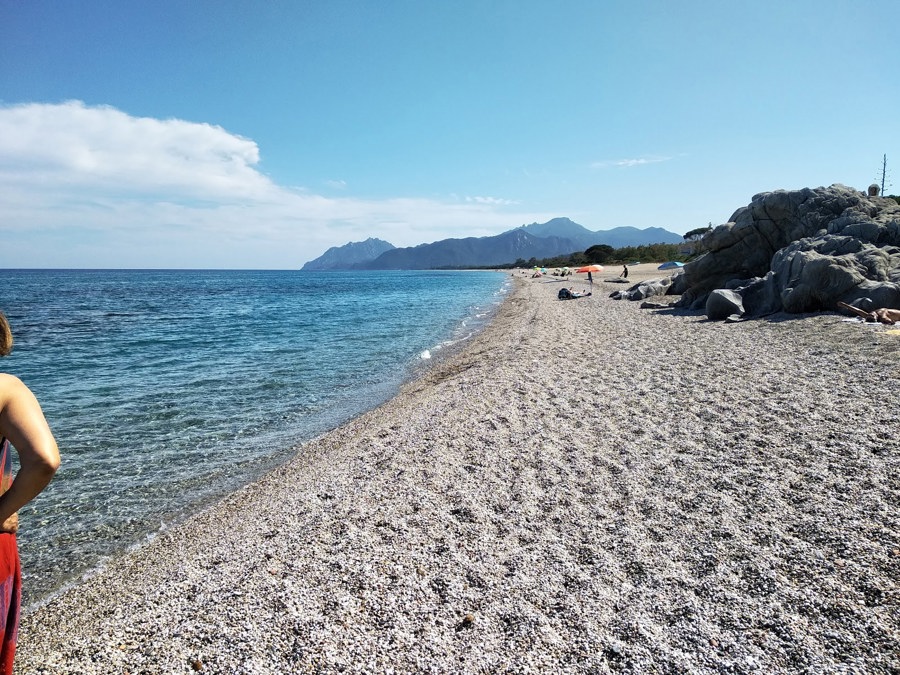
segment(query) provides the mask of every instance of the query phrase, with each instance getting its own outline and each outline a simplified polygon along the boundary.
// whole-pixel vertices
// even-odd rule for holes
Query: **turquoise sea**
[[[63,460],[60,472],[45,492],[20,512],[20,550],[25,572],[26,604],[40,601],[114,556],[286,460],[294,447],[389,399],[415,372],[471,335],[488,319],[507,289],[508,276],[494,272],[391,272],[0,270],[0,307],[10,320],[16,342],[12,355],[0,362],[0,369],[18,375],[37,395],[59,444]]]

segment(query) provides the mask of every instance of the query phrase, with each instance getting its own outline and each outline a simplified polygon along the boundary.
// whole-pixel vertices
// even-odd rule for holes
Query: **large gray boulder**
[[[716,228],[703,237],[702,244],[708,253],[684,266],[684,291],[677,306],[704,309],[711,291],[726,288],[741,295],[746,316],[758,316],[783,310],[794,313],[834,309],[836,301],[870,301],[879,306],[900,308],[900,206],[894,200],[869,195],[838,184],[825,188],[769,192],[755,195],[749,205],[736,211],[729,222]]]
[[[651,297],[669,294],[675,278],[681,276],[680,271],[678,274],[668,277],[643,281],[623,291],[616,291],[610,294],[610,298],[618,300],[623,299],[635,301],[636,300],[642,300]]]
[[[708,296],[706,304],[706,313],[709,319],[714,320],[722,320],[734,315],[743,316],[745,313],[741,295],[735,291],[727,289],[715,289]]]
[[[900,248],[893,246],[879,246],[853,237],[827,235],[817,238],[800,240],[781,250],[772,259],[773,276],[772,284],[779,294],[785,311],[795,313],[834,308],[837,301],[854,303],[857,299],[868,298],[876,307],[896,307],[900,301]]]
[[[783,307],[780,294],[772,282],[774,273],[770,271],[765,277],[759,277],[748,280],[743,280],[729,284],[729,288],[741,295],[745,316],[762,316],[781,311]]]

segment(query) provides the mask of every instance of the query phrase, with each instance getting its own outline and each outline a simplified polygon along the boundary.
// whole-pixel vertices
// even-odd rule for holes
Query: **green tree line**
[[[608,265],[617,263],[622,264],[669,261],[686,261],[690,256],[678,251],[683,246],[679,244],[655,244],[635,246],[628,246],[616,249],[608,245],[602,244],[593,246],[582,252],[575,252],[570,254],[538,259],[533,257],[527,260],[520,258],[513,263],[495,267],[502,269],[541,267],[548,268],[577,267],[589,264],[595,264]]]

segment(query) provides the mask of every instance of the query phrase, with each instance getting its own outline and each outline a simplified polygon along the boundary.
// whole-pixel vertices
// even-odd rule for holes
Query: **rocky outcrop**
[[[649,297],[664,295],[669,294],[673,283],[674,277],[666,277],[666,278],[647,280],[634,285],[627,289],[611,293],[609,297],[616,300],[643,300]]]
[[[704,310],[713,290],[726,289],[738,296],[747,316],[759,316],[783,310],[796,313],[834,309],[837,301],[886,307],[900,307],[900,206],[894,200],[869,195],[842,185],[824,188],[768,192],[755,195],[749,205],[736,211],[730,221],[704,236],[702,243],[708,253],[684,266],[684,291],[678,306]]]
[[[627,289],[610,293],[609,298],[617,300],[644,300],[650,297],[665,295],[681,295],[688,289],[684,281],[683,268],[678,268],[675,273],[667,277],[646,280],[633,285]],[[617,278],[615,279],[606,279],[605,283],[627,283],[627,280]]]

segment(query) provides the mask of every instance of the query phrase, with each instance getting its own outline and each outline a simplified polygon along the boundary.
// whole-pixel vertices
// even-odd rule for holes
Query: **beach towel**
[[[0,675],[12,675],[21,605],[21,568],[17,548],[16,535],[12,533],[0,533]],[[12,482],[12,467],[10,449],[8,440],[4,438],[0,442],[0,494],[6,491]]]

